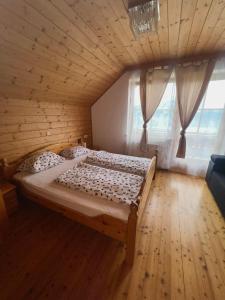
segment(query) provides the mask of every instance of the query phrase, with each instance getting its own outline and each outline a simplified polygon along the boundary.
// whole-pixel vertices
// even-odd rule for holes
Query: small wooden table
[[[17,197],[16,186],[6,181],[0,181],[0,189],[2,193],[3,198],[7,212],[8,215],[10,215],[16,211],[18,207],[18,202]]]

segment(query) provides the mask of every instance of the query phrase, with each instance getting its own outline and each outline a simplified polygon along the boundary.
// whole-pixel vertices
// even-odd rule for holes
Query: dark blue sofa
[[[217,204],[221,211],[224,217],[225,217],[225,156],[223,155],[212,155],[209,164],[206,176],[206,180],[207,184],[213,195]]]

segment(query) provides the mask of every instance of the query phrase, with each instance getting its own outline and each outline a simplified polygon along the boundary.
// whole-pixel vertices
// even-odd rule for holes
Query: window
[[[214,80],[209,83],[207,91],[198,110],[187,131],[187,132],[192,133],[199,133],[212,135],[216,135],[219,129],[220,124],[222,119],[224,107],[225,107],[225,80]]]
[[[175,83],[172,81],[168,83],[162,99],[158,107],[151,120],[149,121],[148,126],[149,131],[151,134],[151,139],[153,136],[160,139],[160,136],[165,134],[169,135],[172,129],[173,123],[173,119],[174,111],[176,103]],[[133,121],[134,121],[133,128],[142,130],[143,124],[143,119],[141,110],[139,85],[137,82],[134,89],[134,114]]]
[[[195,116],[187,130],[187,151],[186,156],[191,158],[208,159],[213,150],[215,143],[221,124],[224,112],[225,102],[225,80],[211,80],[208,86],[206,93],[198,110]]]

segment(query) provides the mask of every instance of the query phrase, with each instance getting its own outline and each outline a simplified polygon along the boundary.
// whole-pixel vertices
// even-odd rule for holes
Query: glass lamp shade
[[[141,34],[157,30],[157,25],[159,18],[159,8],[158,1],[156,0],[149,0],[141,1],[133,0],[129,1],[128,2],[128,12],[130,20],[130,24],[135,36],[137,36]]]

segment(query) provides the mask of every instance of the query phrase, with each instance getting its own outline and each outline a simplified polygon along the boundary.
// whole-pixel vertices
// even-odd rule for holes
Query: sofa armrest
[[[214,164],[213,169],[213,171],[217,171],[225,174],[225,155],[213,155],[212,154],[211,159]]]

